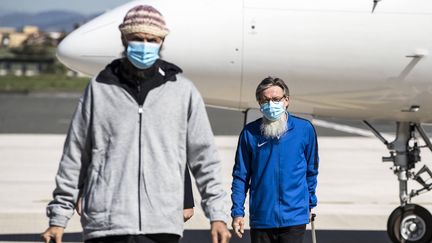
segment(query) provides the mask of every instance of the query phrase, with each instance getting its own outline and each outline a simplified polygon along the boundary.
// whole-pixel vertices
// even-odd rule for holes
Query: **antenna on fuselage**
[[[382,0],[373,0],[373,4],[372,13],[374,13],[374,11],[378,3],[379,2]]]

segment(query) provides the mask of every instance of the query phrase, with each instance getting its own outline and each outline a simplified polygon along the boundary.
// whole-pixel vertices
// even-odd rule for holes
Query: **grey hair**
[[[278,78],[269,76],[260,82],[261,83],[257,86],[256,93],[256,100],[259,101],[262,93],[265,90],[273,86],[279,86],[283,91],[285,96],[289,97],[289,89],[288,87],[282,79]]]

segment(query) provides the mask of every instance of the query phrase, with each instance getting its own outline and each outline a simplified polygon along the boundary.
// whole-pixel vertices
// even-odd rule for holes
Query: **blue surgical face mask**
[[[261,108],[260,110],[267,119],[271,121],[275,121],[279,119],[283,113],[284,114],[286,111],[284,106],[284,102],[282,101],[276,102],[271,101],[261,104]]]
[[[127,53],[127,57],[128,59],[133,65],[139,69],[146,69],[152,66],[156,61],[159,57],[159,52],[161,45],[160,43],[155,43],[136,41],[130,41],[129,43],[128,41]]]

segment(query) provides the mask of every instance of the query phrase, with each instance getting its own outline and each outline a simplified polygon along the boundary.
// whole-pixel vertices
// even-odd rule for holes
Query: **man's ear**
[[[288,96],[284,99],[286,99],[286,110],[289,106],[290,102],[290,96]]]

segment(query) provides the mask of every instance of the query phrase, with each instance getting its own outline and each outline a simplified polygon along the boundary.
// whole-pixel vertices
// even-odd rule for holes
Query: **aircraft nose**
[[[107,13],[100,16],[93,20],[92,20],[71,33],[59,44],[56,55],[59,60],[68,67],[74,70],[90,75],[95,75],[114,59],[119,58],[123,50],[123,47],[121,43],[120,33],[117,27],[119,20],[112,18],[111,14]]]
[[[61,62],[68,67],[72,69],[76,69],[76,65],[79,61],[79,56],[81,55],[77,55],[79,52],[73,50],[79,50],[79,46],[77,46],[77,44],[74,38],[66,37],[60,43],[57,48],[56,55],[59,61]]]

